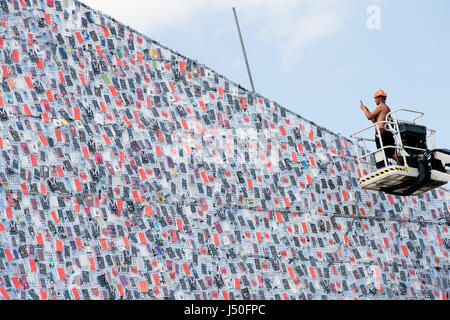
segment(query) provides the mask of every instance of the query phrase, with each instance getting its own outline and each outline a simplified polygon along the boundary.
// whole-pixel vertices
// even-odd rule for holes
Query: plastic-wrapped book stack
[[[203,65],[167,48],[107,16],[71,0],[0,0],[0,134],[0,299],[328,299],[446,299],[449,294],[449,194],[441,188],[417,197],[401,197],[363,191],[358,185],[359,175],[349,140],[320,127],[259,94],[255,95]]]

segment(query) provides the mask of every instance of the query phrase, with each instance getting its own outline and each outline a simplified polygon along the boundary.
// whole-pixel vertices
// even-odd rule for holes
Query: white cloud
[[[259,31],[254,36],[266,44],[273,45],[277,50],[283,66],[287,66],[296,61],[300,55],[303,48],[325,37],[335,34],[340,28],[345,18],[345,12],[349,3],[355,3],[356,0],[320,0],[233,0],[229,1],[215,0],[167,0],[159,1],[137,0],[83,0],[86,4],[112,16],[124,23],[152,37],[151,32],[161,31],[176,32],[193,25],[200,25],[204,18],[210,20],[226,14],[230,16],[230,27],[217,26],[218,33],[231,29],[233,23],[231,9],[234,5],[237,9],[241,25],[244,21]],[[249,31],[245,29],[246,36],[252,36]],[[163,43],[165,39],[154,39]]]
[[[266,24],[262,26],[258,35],[260,40],[276,45],[279,49],[279,55],[281,59],[282,69],[285,69],[298,59],[303,49],[307,46],[319,40],[337,33],[345,21],[347,4],[352,1],[339,1],[339,5],[336,1],[321,0],[323,1],[297,1],[289,6],[280,8],[276,11],[272,11],[267,16],[267,20]]]

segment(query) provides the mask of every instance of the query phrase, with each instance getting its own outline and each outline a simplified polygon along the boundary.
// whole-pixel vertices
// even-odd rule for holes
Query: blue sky
[[[405,107],[423,111],[425,124],[436,131],[436,146],[450,148],[450,129],[447,124],[450,117],[450,40],[450,1],[446,0],[286,0],[282,1],[264,0],[167,0],[163,1],[127,0],[125,8],[122,0],[84,0],[85,3],[118,19],[168,47],[203,63],[232,80],[247,88],[251,88],[248,78],[233,17],[232,6],[236,7],[257,92],[275,101],[308,119],[335,132],[348,136],[353,132],[370,124],[358,107],[362,99],[371,111],[374,107],[373,95],[380,87],[388,93],[388,105],[393,109]],[[370,30],[367,26],[368,15],[367,8],[375,4],[380,10],[380,30]]]

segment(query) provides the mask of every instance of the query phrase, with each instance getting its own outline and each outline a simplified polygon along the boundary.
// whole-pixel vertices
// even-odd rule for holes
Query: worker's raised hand
[[[362,100],[360,100],[361,105],[360,106],[361,109],[364,109],[365,107],[364,102],[363,104]]]

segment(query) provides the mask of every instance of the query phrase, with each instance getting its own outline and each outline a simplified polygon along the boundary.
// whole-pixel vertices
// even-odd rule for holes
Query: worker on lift
[[[362,101],[360,107],[366,115],[367,119],[377,124],[381,137],[378,136],[378,132],[376,128],[375,138],[377,149],[381,149],[380,138],[383,143],[383,147],[395,147],[395,141],[392,132],[387,129],[387,123],[382,121],[388,121],[387,114],[392,111],[386,104],[387,94],[382,90],[380,90],[375,93],[374,98],[377,106],[373,112],[371,113],[368,108],[364,105]],[[385,148],[384,151],[386,158],[390,158],[396,161],[399,166],[403,165],[401,160],[399,159],[396,148]]]

